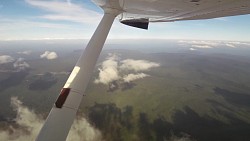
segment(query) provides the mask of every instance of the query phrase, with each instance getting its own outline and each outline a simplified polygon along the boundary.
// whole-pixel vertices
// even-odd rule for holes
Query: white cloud
[[[9,63],[14,61],[14,58],[8,55],[1,55],[0,58],[0,64],[2,64]]]
[[[21,127],[20,128],[16,128],[10,125],[9,128],[13,132],[10,132],[10,130],[6,130],[0,131],[0,136],[1,140],[8,141],[12,140],[13,141],[20,141],[35,140],[36,136],[40,129],[43,121],[41,117],[35,114],[34,111],[28,109],[27,107],[23,106],[22,102],[15,97],[12,97],[11,100],[11,104],[13,108],[17,113],[17,115],[15,119],[14,120],[17,125]]]
[[[129,74],[123,77],[124,82],[129,82],[139,79],[149,76],[149,75],[142,73],[138,73],[136,74]]]
[[[67,0],[67,4],[70,5],[71,5],[71,0]]]
[[[227,46],[225,47],[235,48],[239,46],[240,45],[250,46],[250,43],[246,42],[230,41],[211,41],[195,40],[180,40],[179,43],[184,44],[184,45],[189,44],[194,48],[212,48],[224,46],[224,47]]]
[[[43,18],[51,20],[59,20],[75,22],[86,23],[96,23],[101,17],[102,16],[98,13],[94,11],[92,11],[82,7],[78,4],[74,4],[69,0],[62,2],[64,1],[52,1],[34,0],[26,0],[27,3],[31,5],[42,9],[52,13],[53,14],[48,14],[40,17]]]
[[[44,53],[40,55],[40,58],[45,58],[49,60],[55,59],[58,58],[58,54],[57,56],[56,52],[45,51]]]
[[[31,66],[26,62],[25,61],[23,58],[19,58],[14,62],[13,66],[15,66],[13,67],[19,70],[25,70]]]
[[[140,71],[145,71],[150,69],[154,67],[158,67],[161,65],[159,64],[154,62],[150,62],[145,60],[141,60],[125,59],[127,60],[123,60],[121,63],[123,64],[120,67],[120,69],[125,70],[132,70],[137,72]]]
[[[36,40],[57,39],[64,39],[89,38],[91,34],[90,35],[91,28],[82,28],[82,25],[78,26],[73,26],[69,24],[65,23],[65,24],[61,23],[43,22],[39,22],[31,21],[32,19],[3,19],[2,20],[0,16],[0,32],[1,32],[0,36],[0,40]],[[34,32],[34,31],[38,31],[39,32]]]
[[[17,97],[12,97],[11,100],[11,104],[13,108],[17,113],[17,117],[13,121],[18,125],[16,126],[9,125],[8,129],[2,130],[0,130],[0,139],[4,141],[28,141],[35,140],[45,120],[43,119],[41,115],[36,114],[33,110],[31,110],[25,106],[23,104]],[[91,126],[85,118],[77,118],[74,122],[68,136],[67,141],[75,141],[79,140],[92,141],[100,141],[101,139],[101,135],[100,131]]]
[[[229,21],[229,18],[227,17],[219,17],[221,18],[216,18],[213,20],[217,20],[227,22]]]
[[[32,52],[33,51],[27,50],[26,51],[16,52],[19,54],[30,55]]]
[[[248,42],[244,42],[232,41],[233,42],[228,42],[229,44],[240,45],[245,45],[250,46],[250,43]]]
[[[74,122],[69,133],[69,135],[66,141],[97,141],[102,141],[102,137],[101,132],[93,127],[86,119],[82,117],[80,118],[78,117]]]
[[[220,41],[211,41],[197,40],[180,40],[179,43],[184,43],[194,45],[199,45],[206,46],[204,45],[209,46],[218,46],[220,43]]]
[[[67,0],[62,1],[56,0],[51,1],[45,0],[24,0],[29,5],[38,10],[42,10],[45,12],[39,12],[32,17],[28,16],[24,16],[21,18],[13,18],[0,15],[0,40],[26,40],[61,39],[75,39],[90,38],[92,34],[94,29],[101,19],[102,14],[97,12],[93,10],[88,9],[85,2],[79,2]],[[41,19],[43,20],[36,20]]]
[[[189,48],[190,51],[198,50],[194,48]]]
[[[140,72],[149,70],[154,67],[158,67],[161,65],[160,64],[153,62],[152,62],[145,60],[138,60],[128,59],[121,61],[119,59],[116,55],[112,54],[109,54],[109,56],[102,64],[100,69],[99,67],[99,74],[98,78],[93,82],[96,83],[101,83],[106,85],[110,84],[113,86],[111,83],[114,81],[118,80],[119,81],[129,82],[149,76],[150,75],[148,75],[144,73],[138,73]],[[130,71],[137,72],[136,74],[130,72]]]
[[[192,45],[193,48],[202,48],[209,49],[214,47],[207,45],[206,45]]]
[[[118,57],[115,55],[111,55],[113,56],[109,56],[102,64],[102,66],[99,70],[99,78],[95,80],[95,83],[100,83],[107,84],[111,82],[119,79],[120,78],[118,72]]]
[[[236,48],[237,47],[233,44],[226,43],[225,45],[228,47]]]
[[[39,26],[39,28],[43,28],[49,29],[47,28],[54,29],[65,29],[70,30],[77,29],[69,25],[56,23],[43,22],[39,22],[31,21],[23,19],[0,19],[0,31],[6,31],[18,30],[22,29],[23,30],[27,30],[32,28],[36,28],[36,30]]]

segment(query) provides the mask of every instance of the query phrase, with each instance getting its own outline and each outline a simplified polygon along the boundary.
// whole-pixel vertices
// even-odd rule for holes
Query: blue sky
[[[57,0],[53,1],[39,0],[0,0],[0,40],[29,40],[52,39],[87,39],[91,37],[103,14],[101,9],[95,5],[89,0]],[[129,27],[121,24],[116,20],[114,23],[108,38],[113,39],[126,39],[131,38],[135,39],[142,38],[171,39],[181,39],[204,40],[221,40],[244,41],[250,41],[250,15],[244,15],[240,16],[237,16],[206,20],[188,21],[182,21],[166,23],[151,23],[148,31]]]

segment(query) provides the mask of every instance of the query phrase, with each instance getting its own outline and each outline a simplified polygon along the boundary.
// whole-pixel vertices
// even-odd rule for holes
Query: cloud
[[[18,19],[1,19],[0,17],[0,32],[1,32],[0,36],[0,40],[8,40],[6,41],[13,40],[36,40],[57,39],[72,39],[89,38],[90,35],[88,35],[91,30],[91,28],[83,28],[79,29],[79,26],[73,26],[67,23],[57,22],[56,23],[48,22],[43,21],[43,22],[39,21],[35,22],[36,21],[30,21],[33,19],[24,19],[26,18]],[[40,32],[33,32],[34,30]],[[69,33],[67,34],[61,34],[63,33]],[[84,34],[81,33],[84,32]]]
[[[14,72],[18,71],[27,70],[27,69],[31,67],[30,66],[23,58],[19,58],[15,60],[13,57],[7,55],[4,55],[0,56],[0,64],[13,63],[13,68],[16,70],[11,70],[13,69],[9,70],[10,69],[5,70],[6,69],[0,71],[5,72]]]
[[[99,71],[98,78],[94,80],[94,83],[98,84],[99,83],[103,84],[108,85],[111,87],[115,84],[112,83],[119,85],[120,82],[129,82],[149,76],[141,71],[147,71],[154,67],[158,67],[161,65],[160,64],[153,62],[152,62],[145,60],[132,60],[134,59],[119,60],[119,58],[114,54],[109,54],[109,55],[103,63],[102,63],[100,69],[99,67]],[[136,72],[138,73],[133,73]]]
[[[194,45],[200,46],[198,45],[202,46],[206,46],[204,45],[209,46],[214,46],[212,47],[217,46],[220,44],[220,41],[210,41],[196,40],[180,40],[179,43],[184,43]]]
[[[12,97],[11,100],[11,105],[13,108],[13,110],[17,112],[17,115],[15,119],[14,120],[17,125],[21,127],[17,128],[13,127],[15,126],[9,125],[9,130],[6,130],[0,131],[0,136],[1,140],[8,141],[12,140],[13,141],[20,141],[35,140],[36,137],[41,127],[43,122],[42,118],[34,113],[34,111],[28,109],[27,107],[23,106],[23,103],[15,97]]]
[[[229,21],[229,18],[227,17],[222,17],[218,18],[213,19],[215,20],[227,22]]]
[[[225,45],[228,47],[236,48],[237,47],[233,44],[226,43]]]
[[[222,42],[218,41],[211,41],[195,40],[182,40],[178,42],[183,44],[184,42],[184,45],[189,44],[191,45],[192,49],[191,48],[188,50],[193,50],[197,48],[209,49],[219,46],[217,45],[221,45]]]
[[[190,51],[198,50],[194,48],[189,48]]]
[[[48,29],[65,29],[69,30],[78,29],[69,25],[57,23],[41,22],[31,21],[24,19],[0,19],[0,31],[5,31],[18,30],[22,29],[26,30],[28,29],[35,28],[37,29],[38,27],[44,29],[44,28]]]
[[[71,5],[71,0],[67,0],[67,4],[70,5]]]
[[[123,64],[120,67],[120,69],[125,70],[132,70],[137,72],[140,71],[145,71],[150,69],[154,67],[158,67],[161,65],[159,64],[154,62],[150,62],[145,60],[141,60],[125,59],[127,60],[123,60],[121,63]]]
[[[222,47],[226,47],[235,48],[239,46],[239,45],[250,46],[250,43],[246,42],[242,42],[230,41],[211,41],[195,40],[181,40],[178,42],[184,45],[189,44],[193,47],[191,48],[209,48]]]
[[[138,73],[136,74],[129,74],[123,77],[124,82],[129,82],[139,79],[149,76],[149,75],[142,73]]]
[[[207,45],[206,45],[192,45],[193,48],[202,48],[209,49],[214,47]]]
[[[118,72],[118,57],[116,55],[112,55],[110,56],[102,63],[102,67],[99,70],[99,78],[95,80],[95,83],[100,83],[107,84],[111,82],[119,79],[120,78]]]
[[[28,50],[27,51],[17,52],[19,54],[29,55],[33,52],[32,51]]]
[[[14,58],[8,55],[1,55],[0,58],[0,64],[4,64],[9,63],[14,61]]]
[[[31,5],[39,8],[52,13],[53,14],[49,14],[41,16],[41,18],[52,20],[67,21],[85,23],[95,23],[101,18],[101,14],[98,13],[82,7],[78,4],[74,4],[69,0],[62,2],[64,1],[52,1],[34,0],[26,0],[27,3]]]
[[[8,129],[0,130],[0,139],[4,141],[28,141],[35,140],[45,120],[43,119],[41,115],[37,114],[32,110],[31,110],[25,106],[23,104],[17,97],[11,97],[11,107],[12,105],[14,111],[16,111],[17,115],[14,121],[17,126],[8,125]],[[79,117],[74,121],[74,122],[68,136],[67,141],[78,141],[82,140],[87,141],[100,141],[101,139],[101,135],[100,131],[91,126],[85,118]]]
[[[40,58],[45,58],[49,60],[55,59],[59,56],[56,54],[56,52],[45,51],[44,53],[40,55]]]
[[[31,66],[26,62],[25,61],[23,58],[18,58],[13,64],[14,68],[18,69],[20,71],[21,70],[25,70],[29,68]]]
[[[241,45],[243,45],[250,46],[250,43],[248,42],[244,42],[232,41],[233,42],[228,42],[228,44]]]
[[[100,21],[103,14],[90,9],[89,6],[86,2],[82,1],[58,0],[25,0],[26,4],[31,7],[34,8],[33,11],[43,11],[37,13],[32,16],[23,16],[22,18],[18,18],[8,17],[4,15],[0,16],[0,40],[33,40],[56,39],[75,39],[90,38],[94,29]],[[32,32],[36,30],[38,32]]]
[[[96,141],[100,141],[102,140],[102,136],[100,131],[93,127],[86,119],[82,117],[80,118],[78,117],[74,122],[69,133],[69,135],[66,141]]]

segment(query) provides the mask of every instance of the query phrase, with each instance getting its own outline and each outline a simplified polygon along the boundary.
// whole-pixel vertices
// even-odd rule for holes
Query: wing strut
[[[105,10],[104,9],[105,13],[95,32],[89,42],[83,53],[79,59],[67,81],[62,90],[55,104],[47,117],[46,121],[37,137],[36,141],[65,141],[74,119],[84,93],[92,74],[94,68],[108,34],[113,22],[115,18],[119,13],[117,10],[110,10]]]

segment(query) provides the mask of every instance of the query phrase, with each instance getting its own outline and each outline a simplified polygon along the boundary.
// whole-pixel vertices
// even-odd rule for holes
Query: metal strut
[[[36,141],[65,141],[75,117],[80,104],[84,93],[90,79],[96,63],[104,44],[113,22],[115,18],[119,13],[117,11],[112,13],[112,10],[108,10],[108,12],[106,11],[102,19],[93,35],[83,53],[79,59],[67,81],[62,90],[60,95],[59,95],[58,99],[49,114],[38,136],[37,137]]]

